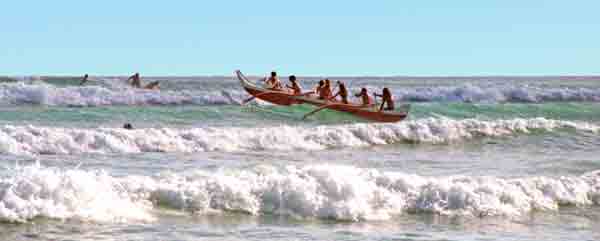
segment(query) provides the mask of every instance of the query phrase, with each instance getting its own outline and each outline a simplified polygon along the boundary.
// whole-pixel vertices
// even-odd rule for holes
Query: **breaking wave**
[[[239,104],[241,99],[246,96],[241,90],[219,91],[183,90],[179,91],[169,90],[156,91],[152,90],[136,89],[125,86],[119,88],[113,87],[94,86],[76,87],[57,87],[47,84],[37,84],[33,85],[20,83],[10,83],[0,84],[0,105],[24,105],[75,106],[81,107],[90,106],[133,105],[170,105],[185,104],[204,105],[227,104]]]
[[[74,219],[104,222],[151,221],[155,218],[148,212],[152,207],[150,202],[143,200],[134,200],[127,191],[122,188],[120,181],[104,172],[91,172],[74,169],[68,170],[62,170],[50,168],[43,168],[38,165],[14,168],[0,178],[0,220],[12,222],[23,222],[38,217],[43,217],[59,219]]]
[[[266,214],[287,215],[299,218],[312,218],[350,221],[373,220],[386,220],[405,213],[426,213],[478,217],[502,215],[511,216],[523,215],[533,211],[553,211],[564,205],[579,206],[600,204],[600,171],[577,177],[528,177],[512,179],[468,176],[428,177],[397,172],[385,172],[374,169],[362,169],[351,166],[321,165],[276,167],[272,166],[258,166],[242,170],[196,171],[185,173],[170,173],[153,176],[137,176],[115,177],[103,172],[94,172],[75,169],[64,170],[33,165],[11,169],[0,180],[0,220],[15,222],[25,222],[35,217],[116,222],[139,221],[150,221],[154,219],[152,211],[155,207],[169,208],[199,215],[210,213],[231,211],[257,215]]]
[[[41,82],[32,84],[19,82],[15,83],[0,83],[0,105],[37,105],[60,106],[99,106],[122,105],[175,105],[182,104],[199,105],[238,104],[248,96],[240,87],[232,85],[227,88],[213,88],[207,89],[197,86],[180,90],[164,90],[158,91],[135,89],[124,85],[106,86],[101,85],[80,87],[76,86],[59,87]],[[482,102],[487,103],[510,102],[527,103],[550,102],[600,102],[600,89],[588,87],[556,87],[529,85],[496,85],[488,86],[467,84],[459,86],[409,87],[400,86],[393,88],[393,94],[398,101],[444,102]],[[371,91],[378,91],[380,87],[370,86]]]
[[[55,154],[169,152],[189,152],[222,151],[226,152],[275,150],[279,151],[292,150],[317,150],[331,148],[356,147],[400,143],[445,143],[465,140],[480,137],[496,137],[539,130],[548,131],[559,129],[570,129],[581,131],[597,132],[599,127],[589,123],[555,120],[542,118],[487,121],[473,119],[457,120],[445,118],[429,118],[390,124],[376,124],[368,123],[337,125],[325,125],[313,127],[301,126],[281,126],[265,128],[231,127],[214,127],[183,129],[167,128],[154,128],[130,130],[119,128],[78,129],[70,128],[7,125],[0,127],[0,153],[20,155]]]
[[[487,102],[491,103],[504,102],[529,103],[550,102],[600,102],[600,89],[596,88],[578,87],[558,87],[527,85],[503,85],[481,86],[468,84],[460,86],[446,86],[426,87],[408,88],[404,89],[400,88],[394,91],[394,95],[399,100],[408,101],[437,102]]]

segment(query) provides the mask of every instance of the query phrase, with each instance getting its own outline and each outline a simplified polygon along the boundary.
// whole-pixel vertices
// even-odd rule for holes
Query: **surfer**
[[[157,90],[159,89],[159,81],[155,81],[151,82],[145,86],[144,85],[144,89]]]
[[[88,80],[88,76],[89,78],[88,74],[85,74],[80,83],[80,86],[84,85]]]
[[[295,75],[291,75],[290,77],[289,75],[289,80],[292,85],[286,85],[287,88],[292,90],[294,95],[301,95],[302,90],[301,89],[300,85],[297,82],[296,77]]]
[[[337,96],[340,96],[341,100],[342,103],[347,104],[349,103],[347,98],[348,96],[348,92],[345,86],[345,84],[340,81],[337,81],[338,86],[339,90],[338,91],[334,96],[329,99],[334,101]]]
[[[141,88],[141,82],[139,73],[136,72],[134,75],[130,76],[127,80],[130,84],[132,86],[137,88]]]
[[[376,93],[373,94],[377,97],[381,97],[382,98],[382,102],[380,106],[379,111],[386,110],[394,110],[394,104],[390,90],[386,87],[382,89],[382,94],[380,95]],[[383,108],[384,104],[386,104],[386,108],[385,109]]]
[[[361,97],[363,107],[364,106],[370,106],[371,104],[371,99],[366,88],[363,87],[359,93],[354,96],[357,97]]]
[[[281,90],[282,88],[281,82],[277,76],[276,72],[272,71],[274,72],[271,72],[271,76],[270,77],[265,79],[265,81],[268,87],[275,90]]]

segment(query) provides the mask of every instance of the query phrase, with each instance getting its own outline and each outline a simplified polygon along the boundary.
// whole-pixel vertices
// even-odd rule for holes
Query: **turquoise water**
[[[354,78],[352,86],[369,85],[372,89],[391,85],[399,99],[426,98],[407,102],[412,106],[409,118],[401,123],[383,124],[373,123],[342,113],[326,110],[303,120],[302,116],[316,107],[305,105],[286,107],[253,102],[243,107],[238,103],[247,97],[231,77],[163,78],[165,88],[160,93],[131,90],[114,83],[114,78],[93,80],[91,86],[78,87],[71,84],[78,79],[53,79],[46,82],[0,84],[0,230],[8,240],[597,240],[600,236],[600,104],[593,100],[600,83],[593,80],[564,81],[527,79],[505,80],[473,79],[462,80],[438,79]],[[124,123],[132,123],[134,130],[122,129]],[[491,85],[497,89],[485,93]]]
[[[186,105],[182,106],[117,106],[82,108],[37,106],[7,107],[1,108],[0,117],[0,123],[21,123],[25,121],[31,124],[56,124],[61,125],[65,122],[78,126],[120,126],[124,123],[130,123],[144,127],[171,126],[248,126],[282,124],[291,124],[310,125],[344,123],[363,123],[367,121],[352,116],[348,114],[327,110],[319,112],[306,120],[301,119],[305,114],[313,110],[314,106],[302,105],[290,107],[274,106],[262,106],[250,105],[246,106],[226,105],[201,106]],[[456,119],[476,118],[485,120],[542,117],[550,119],[557,119],[579,121],[586,121],[596,123],[600,120],[600,105],[593,103],[581,103],[569,102],[567,103],[520,104],[513,103],[503,104],[434,103],[412,103],[409,119],[417,119],[433,117],[444,117]]]

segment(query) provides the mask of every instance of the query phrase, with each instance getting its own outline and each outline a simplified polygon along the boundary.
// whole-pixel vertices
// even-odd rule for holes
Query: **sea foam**
[[[88,129],[5,125],[0,128],[0,153],[20,155],[53,154],[169,152],[194,152],[217,151],[233,152],[242,151],[262,151],[317,150],[330,148],[359,147],[400,143],[431,143],[436,144],[460,141],[481,137],[493,137],[525,133],[537,130],[548,131],[567,129],[596,133],[600,127],[587,123],[556,120],[541,118],[486,121],[474,119],[456,120],[444,118],[429,118],[389,124],[364,123],[339,125],[325,125],[313,127],[285,125],[267,128],[249,127],[211,127],[186,129],[166,128],[153,128],[129,130],[118,128],[106,128]]]
[[[22,82],[0,84],[0,105],[37,105],[60,106],[99,106],[122,105],[177,105],[181,104],[200,105],[238,104],[249,95],[239,87],[213,88],[211,90],[201,89],[166,90],[157,91],[132,88],[124,85],[99,85],[59,87],[41,82],[30,84]],[[550,102],[600,102],[600,89],[592,87],[549,86],[513,84],[499,85],[462,84],[455,86],[442,86],[410,87],[398,86],[392,89],[394,98],[398,101],[451,102],[484,102],[488,103],[507,102],[527,103]],[[369,86],[370,91],[378,91],[382,86]]]
[[[188,90],[175,91],[173,90],[164,90],[160,91],[130,88],[126,86],[117,87],[95,86],[88,86],[58,87],[47,84],[27,84],[20,82],[16,83],[6,83],[0,84],[0,105],[10,106],[11,105],[37,105],[60,106],[77,106],[82,107],[86,106],[137,105],[174,105],[183,104],[206,105],[229,104],[239,104],[239,102],[245,94],[240,90],[216,91]]]
[[[221,212],[233,212],[254,215],[270,214],[291,216],[302,219],[328,219],[350,221],[373,220],[386,220],[409,213],[430,213],[444,215],[472,217],[500,216],[517,217],[535,211],[556,211],[562,206],[600,205],[600,175],[593,173],[581,176],[547,177],[536,176],[510,179],[487,176],[465,176],[425,177],[419,175],[359,168],[348,166],[322,164],[318,165],[277,167],[266,165],[241,169],[222,169],[210,172],[199,170],[182,173],[168,173],[151,176],[129,176],[117,178],[104,173],[79,170],[62,170],[37,166],[13,169],[0,180],[0,220],[22,222],[38,217],[100,221],[110,221],[153,220],[152,207],[168,208],[195,215],[213,214]]]
[[[107,222],[150,221],[155,219],[149,212],[152,206],[148,200],[134,200],[120,185],[120,181],[104,172],[91,172],[74,169],[68,170],[61,170],[53,168],[43,168],[38,165],[31,166],[20,167],[10,170],[0,180],[0,220],[12,222],[23,222],[38,217],[43,217],[61,219],[74,219]]]
[[[395,95],[399,100],[412,101],[429,101],[452,102],[520,102],[528,103],[549,102],[579,102],[583,101],[596,102],[600,101],[600,89],[595,88],[573,87],[555,87],[510,85],[502,86],[492,86],[462,85],[461,86],[443,87],[427,87],[411,88],[396,90]]]

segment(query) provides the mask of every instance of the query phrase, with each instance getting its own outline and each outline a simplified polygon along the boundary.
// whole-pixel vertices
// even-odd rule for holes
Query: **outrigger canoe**
[[[316,112],[322,109],[329,109],[347,113],[369,120],[379,122],[397,122],[406,118],[411,105],[404,105],[400,106],[401,111],[379,111],[379,109],[374,106],[370,106],[366,107],[362,105],[354,104],[346,104],[336,101],[331,101],[320,99],[315,95],[306,94],[296,95],[290,92],[279,90],[275,90],[258,86],[250,81],[237,69],[236,74],[242,86],[248,93],[254,97],[274,104],[287,106],[297,104],[301,104],[305,103],[320,107],[309,114]]]

